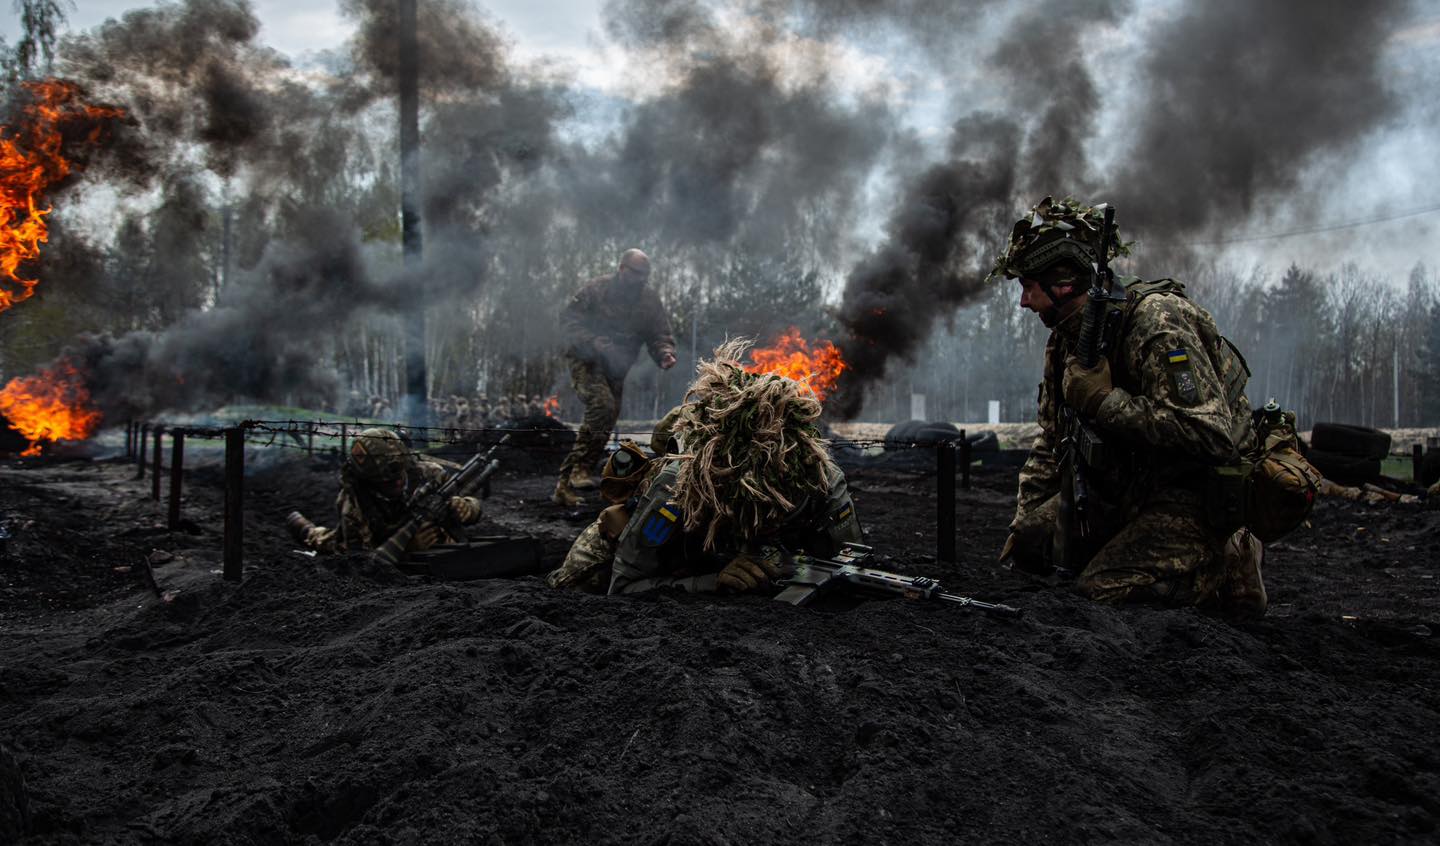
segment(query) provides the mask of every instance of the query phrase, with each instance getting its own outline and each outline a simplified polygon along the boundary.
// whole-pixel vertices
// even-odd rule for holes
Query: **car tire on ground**
[[[1357,485],[1374,480],[1381,473],[1381,463],[1378,459],[1364,458],[1327,451],[1312,446],[1307,459],[1330,481],[1347,485]]]
[[[884,449],[889,450],[907,449],[911,447],[916,431],[921,427],[926,425],[925,421],[915,420],[899,422],[890,428],[884,437]]]
[[[1321,422],[1314,425],[1311,435],[1310,444],[1312,448],[1334,454],[1381,461],[1390,453],[1391,435],[1373,428],[1347,424]]]
[[[1425,453],[1421,463],[1420,482],[1424,487],[1428,488],[1440,480],[1440,449],[1432,448]]]

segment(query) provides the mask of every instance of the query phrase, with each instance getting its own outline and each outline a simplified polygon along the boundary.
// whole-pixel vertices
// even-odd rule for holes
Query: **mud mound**
[[[993,566],[1014,499],[1014,470],[977,468],[974,487],[958,492],[962,561],[934,562],[934,480],[921,469],[858,465],[849,474],[870,541],[894,569],[938,576],[955,590],[1026,607],[1024,619],[1004,622],[947,606],[898,601],[862,603],[841,612],[793,608],[758,598],[712,598],[670,594],[620,600],[551,591],[534,579],[443,584],[375,568],[362,556],[317,560],[294,554],[277,518],[289,507],[333,508],[333,470],[306,462],[256,473],[247,487],[247,576],[239,585],[218,581],[218,492],[197,483],[185,502],[202,533],[122,535],[153,527],[160,512],[115,465],[0,470],[0,507],[32,521],[3,561],[0,709],[14,763],[0,757],[0,826],[12,824],[3,787],[23,775],[30,841],[653,843],[956,842],[961,840],[1429,842],[1440,819],[1439,689],[1437,512],[1322,502],[1314,527],[1272,547],[1265,563],[1275,608],[1264,622],[1238,626],[1189,611],[1101,608]],[[593,512],[564,511],[546,502],[550,477],[511,474],[497,481],[484,529],[534,531],[554,559]],[[152,557],[161,599],[140,579],[101,566],[128,553]],[[70,584],[63,607],[38,599],[50,582]],[[75,508],[111,516],[75,522]]]

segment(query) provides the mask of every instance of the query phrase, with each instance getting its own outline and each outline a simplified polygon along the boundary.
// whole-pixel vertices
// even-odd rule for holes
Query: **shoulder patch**
[[[1199,389],[1193,371],[1188,350],[1181,348],[1166,352],[1166,368],[1172,388],[1177,399],[1186,404],[1193,405],[1199,402]]]
[[[640,528],[640,538],[642,546],[655,547],[662,546],[671,539],[681,518],[681,512],[674,502],[668,502],[647,514]]]

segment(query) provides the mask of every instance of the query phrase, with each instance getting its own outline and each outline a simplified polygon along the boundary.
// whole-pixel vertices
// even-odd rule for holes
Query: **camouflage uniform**
[[[713,551],[703,550],[702,534],[683,531],[683,514],[670,496],[682,461],[673,459],[662,461],[616,537],[605,531],[605,515],[589,526],[574,543],[561,566],[546,579],[554,587],[569,587],[600,593],[635,593],[662,587],[677,587],[693,592],[714,591],[717,574],[737,554],[767,544],[783,546],[786,550],[821,556],[833,555],[842,543],[862,541],[861,530],[842,470],[832,463],[828,468],[833,480],[825,498],[816,497],[801,504],[784,525],[746,544],[738,539],[723,539]]]
[[[565,355],[574,388],[585,408],[576,443],[560,468],[562,478],[576,468],[589,473],[603,453],[606,442],[619,416],[624,379],[634,361],[636,348],[643,343],[652,359],[659,365],[666,354],[674,356],[674,343],[669,320],[657,294],[647,286],[632,294],[624,292],[616,284],[617,273],[591,279],[571,299],[561,314],[562,327],[570,342]],[[597,339],[609,341],[608,350],[597,347]]]
[[[459,469],[458,465],[441,459],[411,455],[406,463],[404,491],[399,496],[385,497],[358,472],[353,461],[348,461],[341,467],[341,487],[336,500],[339,523],[337,528],[313,527],[309,529],[302,542],[309,548],[328,553],[376,549],[409,521],[412,516],[407,506],[410,493],[426,483],[442,481]],[[439,543],[450,543],[462,541],[442,529]],[[480,517],[479,500],[468,498],[475,514],[468,522],[472,523]],[[358,445],[367,433],[362,433],[355,439]],[[358,447],[352,446],[352,457]]]
[[[1090,484],[1101,501],[1091,522],[1093,555],[1078,576],[1077,589],[1091,598],[1108,602],[1155,601],[1178,606],[1210,602],[1225,579],[1224,547],[1232,532],[1214,530],[1207,524],[1205,501],[1208,467],[1227,464],[1255,450],[1251,410],[1243,390],[1247,373],[1240,358],[1218,332],[1211,316],[1177,291],[1160,290],[1140,296],[1147,288],[1129,279],[1127,315],[1117,349],[1110,354],[1114,389],[1102,400],[1092,424],[1120,454],[1113,466],[1091,469]],[[1028,569],[1045,568],[1056,530],[1061,474],[1057,459],[1061,434],[1062,377],[1081,325],[1082,312],[1076,311],[1054,328],[1046,347],[1044,373],[1038,396],[1040,431],[1020,475],[1016,514],[1012,523],[1015,561]],[[1233,540],[1245,554],[1259,556],[1259,543],[1242,530]]]

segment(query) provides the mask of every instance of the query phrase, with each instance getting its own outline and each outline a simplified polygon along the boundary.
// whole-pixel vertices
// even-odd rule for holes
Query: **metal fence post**
[[[970,471],[972,456],[971,446],[967,436],[966,430],[961,429],[960,434],[961,487],[968,490],[971,486]]]
[[[146,458],[146,448],[149,436],[149,424],[141,424],[138,430],[135,451],[137,469],[135,478],[138,480],[143,480],[145,474]]]
[[[1424,447],[1418,442],[1412,447],[1412,481],[1418,485],[1422,483],[1422,471],[1424,456]]]
[[[339,456],[342,461],[345,459],[348,453],[348,424],[342,422],[340,425],[340,445]]]
[[[167,524],[169,529],[173,530],[179,527],[180,517],[180,507],[183,473],[183,455],[185,434],[184,430],[172,430],[172,456],[171,460]]]
[[[240,581],[243,573],[243,491],[244,469],[244,428],[235,427],[225,430],[225,480],[223,558],[223,578],[228,581]]]
[[[936,445],[937,465],[937,560],[951,562],[956,561],[955,488],[955,465],[956,451],[953,442],[943,441]]]
[[[162,456],[162,441],[163,427],[157,424],[153,432],[153,444],[152,487],[152,499],[158,502],[160,498],[161,486]]]

